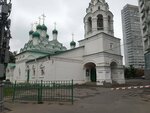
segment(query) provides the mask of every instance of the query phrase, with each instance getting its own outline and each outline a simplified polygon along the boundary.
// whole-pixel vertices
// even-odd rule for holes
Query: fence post
[[[13,86],[13,96],[12,100],[14,103],[15,97],[15,95],[17,82],[15,80],[15,84]]]
[[[74,97],[73,99],[74,93],[73,95],[74,91],[73,93],[74,88],[73,85],[73,81],[72,79],[71,87],[71,91],[72,95],[71,93],[71,98],[72,106],[74,102]]]
[[[42,100],[42,93],[43,81],[41,79],[41,83],[42,84],[38,85],[38,104],[42,104],[43,103]]]
[[[2,81],[0,81],[0,112],[3,112],[4,106],[4,98],[3,100],[4,97],[3,92],[4,88],[3,90],[4,86],[4,85]]]

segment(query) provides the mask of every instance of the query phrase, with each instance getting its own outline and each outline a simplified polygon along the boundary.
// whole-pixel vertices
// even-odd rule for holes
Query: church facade
[[[121,56],[120,39],[115,37],[114,38],[113,19],[113,14],[109,11],[109,7],[105,0],[91,0],[87,9],[86,10],[86,15],[84,18],[85,38],[79,41],[79,47],[76,47],[76,43],[72,40],[71,44],[70,42],[71,49],[67,50],[57,39],[58,32],[55,27],[52,33],[53,33],[53,41],[48,41],[49,37],[47,34],[47,28],[44,24],[36,26],[36,31],[29,31],[30,38],[29,42],[25,44],[24,48],[21,49],[19,54],[16,57],[16,65],[14,68],[13,77],[13,81],[17,80],[18,81],[27,81],[27,82],[39,80],[47,81],[60,80],[74,80],[74,83],[80,84],[88,82],[95,82],[99,85],[103,85],[105,83],[113,83],[124,84],[125,82],[124,75],[124,71],[122,61],[123,57]]]

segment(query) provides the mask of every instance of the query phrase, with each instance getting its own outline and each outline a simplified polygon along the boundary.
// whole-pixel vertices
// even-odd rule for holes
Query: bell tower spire
[[[113,20],[113,15],[110,10],[109,12],[109,8],[108,4],[104,1],[106,0],[91,0],[91,1],[86,11],[87,14],[86,15],[84,19],[85,36],[85,38],[88,38],[89,37],[97,34],[103,32],[110,35],[114,36]]]
[[[53,36],[53,40],[57,40],[58,32],[56,29],[56,21],[54,24],[54,30],[52,32]]]

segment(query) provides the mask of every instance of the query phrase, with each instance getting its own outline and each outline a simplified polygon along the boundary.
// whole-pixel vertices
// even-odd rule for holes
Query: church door
[[[91,80],[92,82],[96,82],[96,68],[94,66],[91,70]]]

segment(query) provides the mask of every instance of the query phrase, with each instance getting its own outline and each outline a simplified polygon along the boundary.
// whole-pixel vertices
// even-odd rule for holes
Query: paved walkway
[[[6,103],[7,108],[9,108],[7,112],[8,113],[150,113],[150,88],[137,89],[127,90],[119,90],[111,91],[111,89],[110,88],[106,88],[90,87],[86,88],[82,87],[83,88],[75,88],[75,101],[74,105],[72,105],[69,103],[55,103],[45,102],[44,104],[28,103],[16,103],[14,104],[10,103]]]

